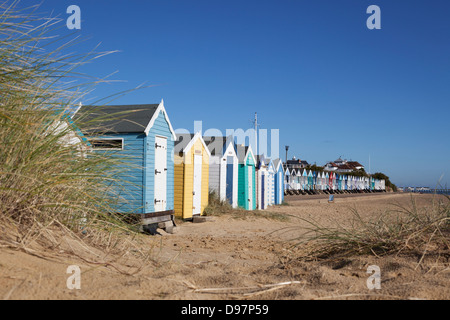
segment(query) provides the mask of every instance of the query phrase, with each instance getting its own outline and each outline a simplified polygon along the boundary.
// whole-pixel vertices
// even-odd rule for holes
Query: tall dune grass
[[[27,250],[34,242],[46,246],[56,246],[60,241],[54,234],[68,234],[79,239],[91,240],[100,245],[110,245],[113,231],[122,231],[132,235],[135,229],[113,210],[117,202],[117,178],[120,159],[109,155],[87,152],[87,142],[78,138],[77,128],[70,122],[68,115],[87,88],[99,81],[79,75],[76,70],[80,66],[106,53],[89,53],[85,55],[64,54],[73,42],[53,36],[55,30],[64,24],[61,20],[36,15],[36,7],[21,9],[16,1],[0,2],[0,244]]]
[[[356,209],[351,209],[351,218],[345,221],[334,220],[326,225],[317,222],[312,219],[301,219],[306,225],[303,235],[295,239],[297,246],[303,245],[306,251],[305,258],[327,258],[337,256],[364,255],[366,254],[379,256],[393,254],[411,254],[420,256],[422,261],[424,255],[434,253],[448,255],[450,251],[450,197],[437,195],[428,206],[417,207],[413,197],[409,206],[397,206],[372,218],[363,218]]]

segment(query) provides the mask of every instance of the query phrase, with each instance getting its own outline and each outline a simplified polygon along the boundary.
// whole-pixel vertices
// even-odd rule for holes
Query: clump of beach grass
[[[317,259],[358,255],[370,255],[381,256],[395,254],[412,254],[420,257],[420,262],[427,254],[438,253],[449,254],[450,246],[450,200],[448,196],[440,196],[436,195],[430,205],[418,207],[413,197],[409,206],[394,205],[392,209],[384,212],[373,218],[363,218],[357,209],[351,208],[351,218],[344,221],[336,219],[328,222],[326,226],[311,219],[300,218],[307,227],[298,227],[305,232],[295,240],[297,246],[301,246],[306,250],[303,257]]]
[[[262,218],[278,221],[286,221],[290,219],[288,215],[268,210],[246,210],[242,208],[233,208],[229,202],[224,200],[220,200],[216,192],[211,190],[209,193],[209,201],[208,206],[204,209],[204,214],[208,216],[220,216],[227,215],[235,219]]]
[[[71,122],[70,112],[85,92],[83,88],[91,87],[102,80],[90,79],[82,84],[76,84],[80,80],[86,80],[85,76],[77,73],[75,69],[107,53],[90,53],[83,55],[65,53],[72,42],[58,43],[59,38],[52,35],[63,23],[58,19],[44,17],[36,14],[36,6],[26,9],[18,8],[18,1],[7,1],[0,4],[0,245],[31,252],[31,246],[37,244],[46,248],[55,248],[61,245],[63,236],[100,247],[106,252],[137,253],[147,256],[136,245],[137,241],[122,236],[138,237],[137,228],[126,221],[115,210],[119,198],[117,190],[121,184],[117,177],[124,166],[123,160],[108,153],[94,153],[88,151],[88,141],[79,138],[76,125]]]

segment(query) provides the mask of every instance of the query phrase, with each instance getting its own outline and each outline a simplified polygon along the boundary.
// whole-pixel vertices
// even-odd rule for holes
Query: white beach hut
[[[222,202],[226,200],[231,204],[233,208],[237,208],[238,204],[238,159],[234,143],[232,137],[227,138],[219,136],[208,136],[203,138],[211,154],[210,158],[209,175],[209,189],[217,194]]]

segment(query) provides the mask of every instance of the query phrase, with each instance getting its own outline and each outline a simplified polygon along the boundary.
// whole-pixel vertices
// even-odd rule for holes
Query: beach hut
[[[350,186],[350,190],[355,190],[355,178],[354,176],[350,176],[349,179]]]
[[[283,180],[285,175],[281,159],[278,158],[273,161],[274,171],[275,172],[274,177],[274,194],[275,198],[274,200],[274,204],[278,205],[283,203],[284,199],[284,185]]]
[[[306,169],[302,169],[302,176],[301,174],[302,180],[301,184],[302,190],[308,190],[308,171]]]
[[[313,190],[318,190],[316,189],[317,187],[317,172],[315,171],[313,171]]]
[[[312,170],[309,170],[307,174],[307,189],[309,190],[313,190],[313,179],[314,179]]]
[[[343,190],[343,176],[344,175],[340,174],[337,176],[338,182],[338,190],[341,190],[339,191]]]
[[[298,173],[298,170],[294,169],[296,168],[292,168],[290,169],[291,179],[291,188],[294,190],[298,190],[300,189],[300,185]]]
[[[330,173],[327,172],[325,176],[326,189],[329,190],[331,190],[331,182]]]
[[[286,168],[284,171],[284,185],[285,185],[284,189],[286,190],[290,190],[291,188],[291,177],[289,168]]]
[[[175,143],[175,149],[174,158],[175,166],[174,179],[175,201],[174,205],[175,215],[185,220],[191,219],[195,216],[202,215],[208,203],[209,193],[209,161],[211,154],[200,133],[194,134],[179,134]]]
[[[209,183],[209,187],[210,191],[215,192],[221,201],[228,201],[234,209],[238,204],[238,160],[234,143],[232,137],[210,136],[208,137],[202,137],[210,152]]]
[[[270,158],[268,165],[268,180],[269,186],[268,184],[269,194],[269,205],[274,205],[275,201],[275,170],[273,161]]]
[[[256,168],[256,188],[257,208],[261,210],[265,210],[271,203],[271,191],[270,172],[269,174],[270,168],[270,163],[272,162],[263,155],[256,156],[257,163]],[[272,169],[272,177],[273,175],[273,167]]]
[[[322,171],[321,176],[321,190],[326,190],[326,176],[324,171]]]
[[[145,231],[147,227],[154,229],[156,223],[166,221],[172,221],[174,210],[174,166],[173,159],[175,134],[162,100],[160,104],[100,106],[81,106],[72,117],[89,141],[94,152],[101,152],[110,154],[120,160],[121,165],[116,176],[118,185],[113,187],[117,200],[117,212],[122,213],[138,214]]]
[[[319,171],[315,172],[315,190],[321,190],[321,173],[322,172]]]
[[[238,166],[238,206],[247,210],[256,210],[256,185],[255,172],[256,160],[252,150],[250,146],[238,145],[237,144],[236,149],[239,163]]]

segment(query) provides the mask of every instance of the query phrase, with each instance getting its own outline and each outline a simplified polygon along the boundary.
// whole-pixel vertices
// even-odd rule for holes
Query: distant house
[[[297,157],[293,157],[292,160],[287,160],[287,164],[286,162],[287,168],[292,169],[302,169],[308,166],[309,165],[307,161],[298,159],[295,158]]]
[[[330,162],[329,162],[324,166],[324,170],[330,172],[334,172],[342,174],[343,173],[350,173],[350,172],[359,170],[364,169],[364,166],[359,163],[360,162],[354,161],[348,161],[345,159],[338,158],[337,160]]]
[[[329,163],[326,163],[324,167],[324,171],[332,172],[337,170],[338,169],[338,165],[336,163],[332,162],[327,162]]]
[[[364,166],[359,163],[360,162],[354,161],[348,161],[347,163],[348,165],[356,170],[364,169]]]

